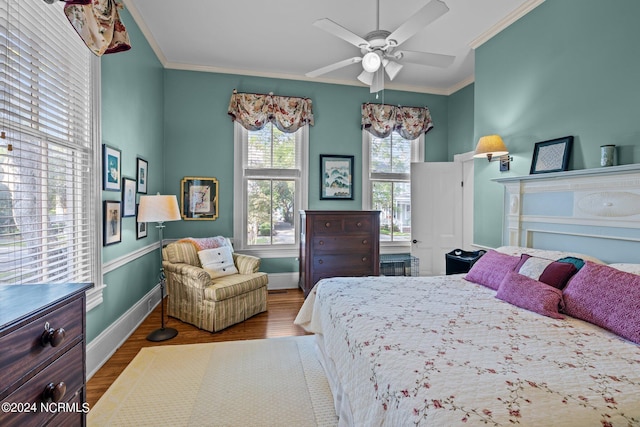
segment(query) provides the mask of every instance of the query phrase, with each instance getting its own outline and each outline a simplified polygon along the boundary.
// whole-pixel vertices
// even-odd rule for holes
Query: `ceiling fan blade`
[[[411,51],[400,51],[394,53],[395,58],[407,62],[422,65],[445,68],[451,65],[455,61],[455,56],[423,52]]]
[[[313,25],[348,42],[353,45],[357,47],[367,46],[368,42],[363,38],[359,36],[345,28],[333,21],[327,18],[323,18],[315,21]]]
[[[380,67],[374,74],[373,81],[370,87],[370,93],[375,93],[380,91],[384,89],[384,71],[382,67]]]
[[[312,78],[317,77],[321,75],[355,63],[361,62],[363,58],[359,57],[352,57],[324,67],[315,70],[307,73],[305,75]]]
[[[436,0],[432,0],[388,36],[386,40],[391,46],[398,46],[428,25],[450,10],[442,1]]]

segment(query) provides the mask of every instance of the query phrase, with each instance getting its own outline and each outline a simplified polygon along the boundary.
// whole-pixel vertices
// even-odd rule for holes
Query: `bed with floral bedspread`
[[[316,284],[295,321],[316,335],[324,368],[328,375],[341,425],[370,426],[404,426],[419,425],[442,426],[468,425],[585,426],[625,426],[640,425],[640,346],[590,323],[567,316],[562,319],[554,319],[516,306],[496,298],[496,290],[467,281],[463,275],[431,277],[381,277],[325,279]]]

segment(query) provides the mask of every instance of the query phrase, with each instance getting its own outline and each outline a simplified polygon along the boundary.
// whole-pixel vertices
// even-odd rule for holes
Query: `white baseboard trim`
[[[269,273],[268,276],[269,283],[268,284],[268,290],[293,289],[298,288],[298,284],[299,274],[296,272],[287,272],[285,273]]]
[[[145,319],[148,315],[160,302],[160,292],[158,284],[106,329],[86,346],[86,364],[87,380],[91,378],[108,360]]]

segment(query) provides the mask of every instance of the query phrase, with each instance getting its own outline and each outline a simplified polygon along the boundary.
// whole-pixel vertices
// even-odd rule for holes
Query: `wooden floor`
[[[160,305],[148,316],[140,326],[87,383],[87,401],[92,408],[120,374],[143,347],[214,342],[294,336],[307,334],[303,329],[293,324],[296,315],[304,300],[303,292],[299,289],[288,289],[280,291],[270,291],[268,295],[268,311],[257,315],[241,323],[215,333],[201,330],[191,325],[182,322],[174,318],[165,317],[165,326],[177,329],[179,335],[170,340],[162,342],[151,342],[146,340],[146,336],[161,325],[160,310]]]

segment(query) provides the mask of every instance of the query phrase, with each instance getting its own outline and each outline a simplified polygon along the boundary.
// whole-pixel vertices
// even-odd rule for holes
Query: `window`
[[[299,209],[306,209],[307,165],[308,126],[304,126],[294,133],[283,133],[269,122],[263,129],[256,131],[248,131],[235,121],[235,154],[236,160],[234,233],[236,247],[261,251],[277,250],[280,256],[291,256],[292,254],[283,255],[282,250],[297,250],[299,223]]]
[[[381,210],[380,223],[380,240],[382,245],[396,245],[407,246],[411,238],[411,191],[410,168],[411,162],[424,161],[424,134],[414,140],[409,140],[402,137],[396,132],[392,132],[387,138],[379,138],[363,130],[363,209]]]
[[[64,15],[61,2],[49,5],[42,1],[27,1],[0,0],[0,73],[2,84],[0,91],[0,127],[6,137],[0,141],[0,284],[84,282],[100,283],[100,239],[99,180],[96,172],[99,168],[99,139],[97,101],[94,82],[99,81],[99,62],[86,47]]]

